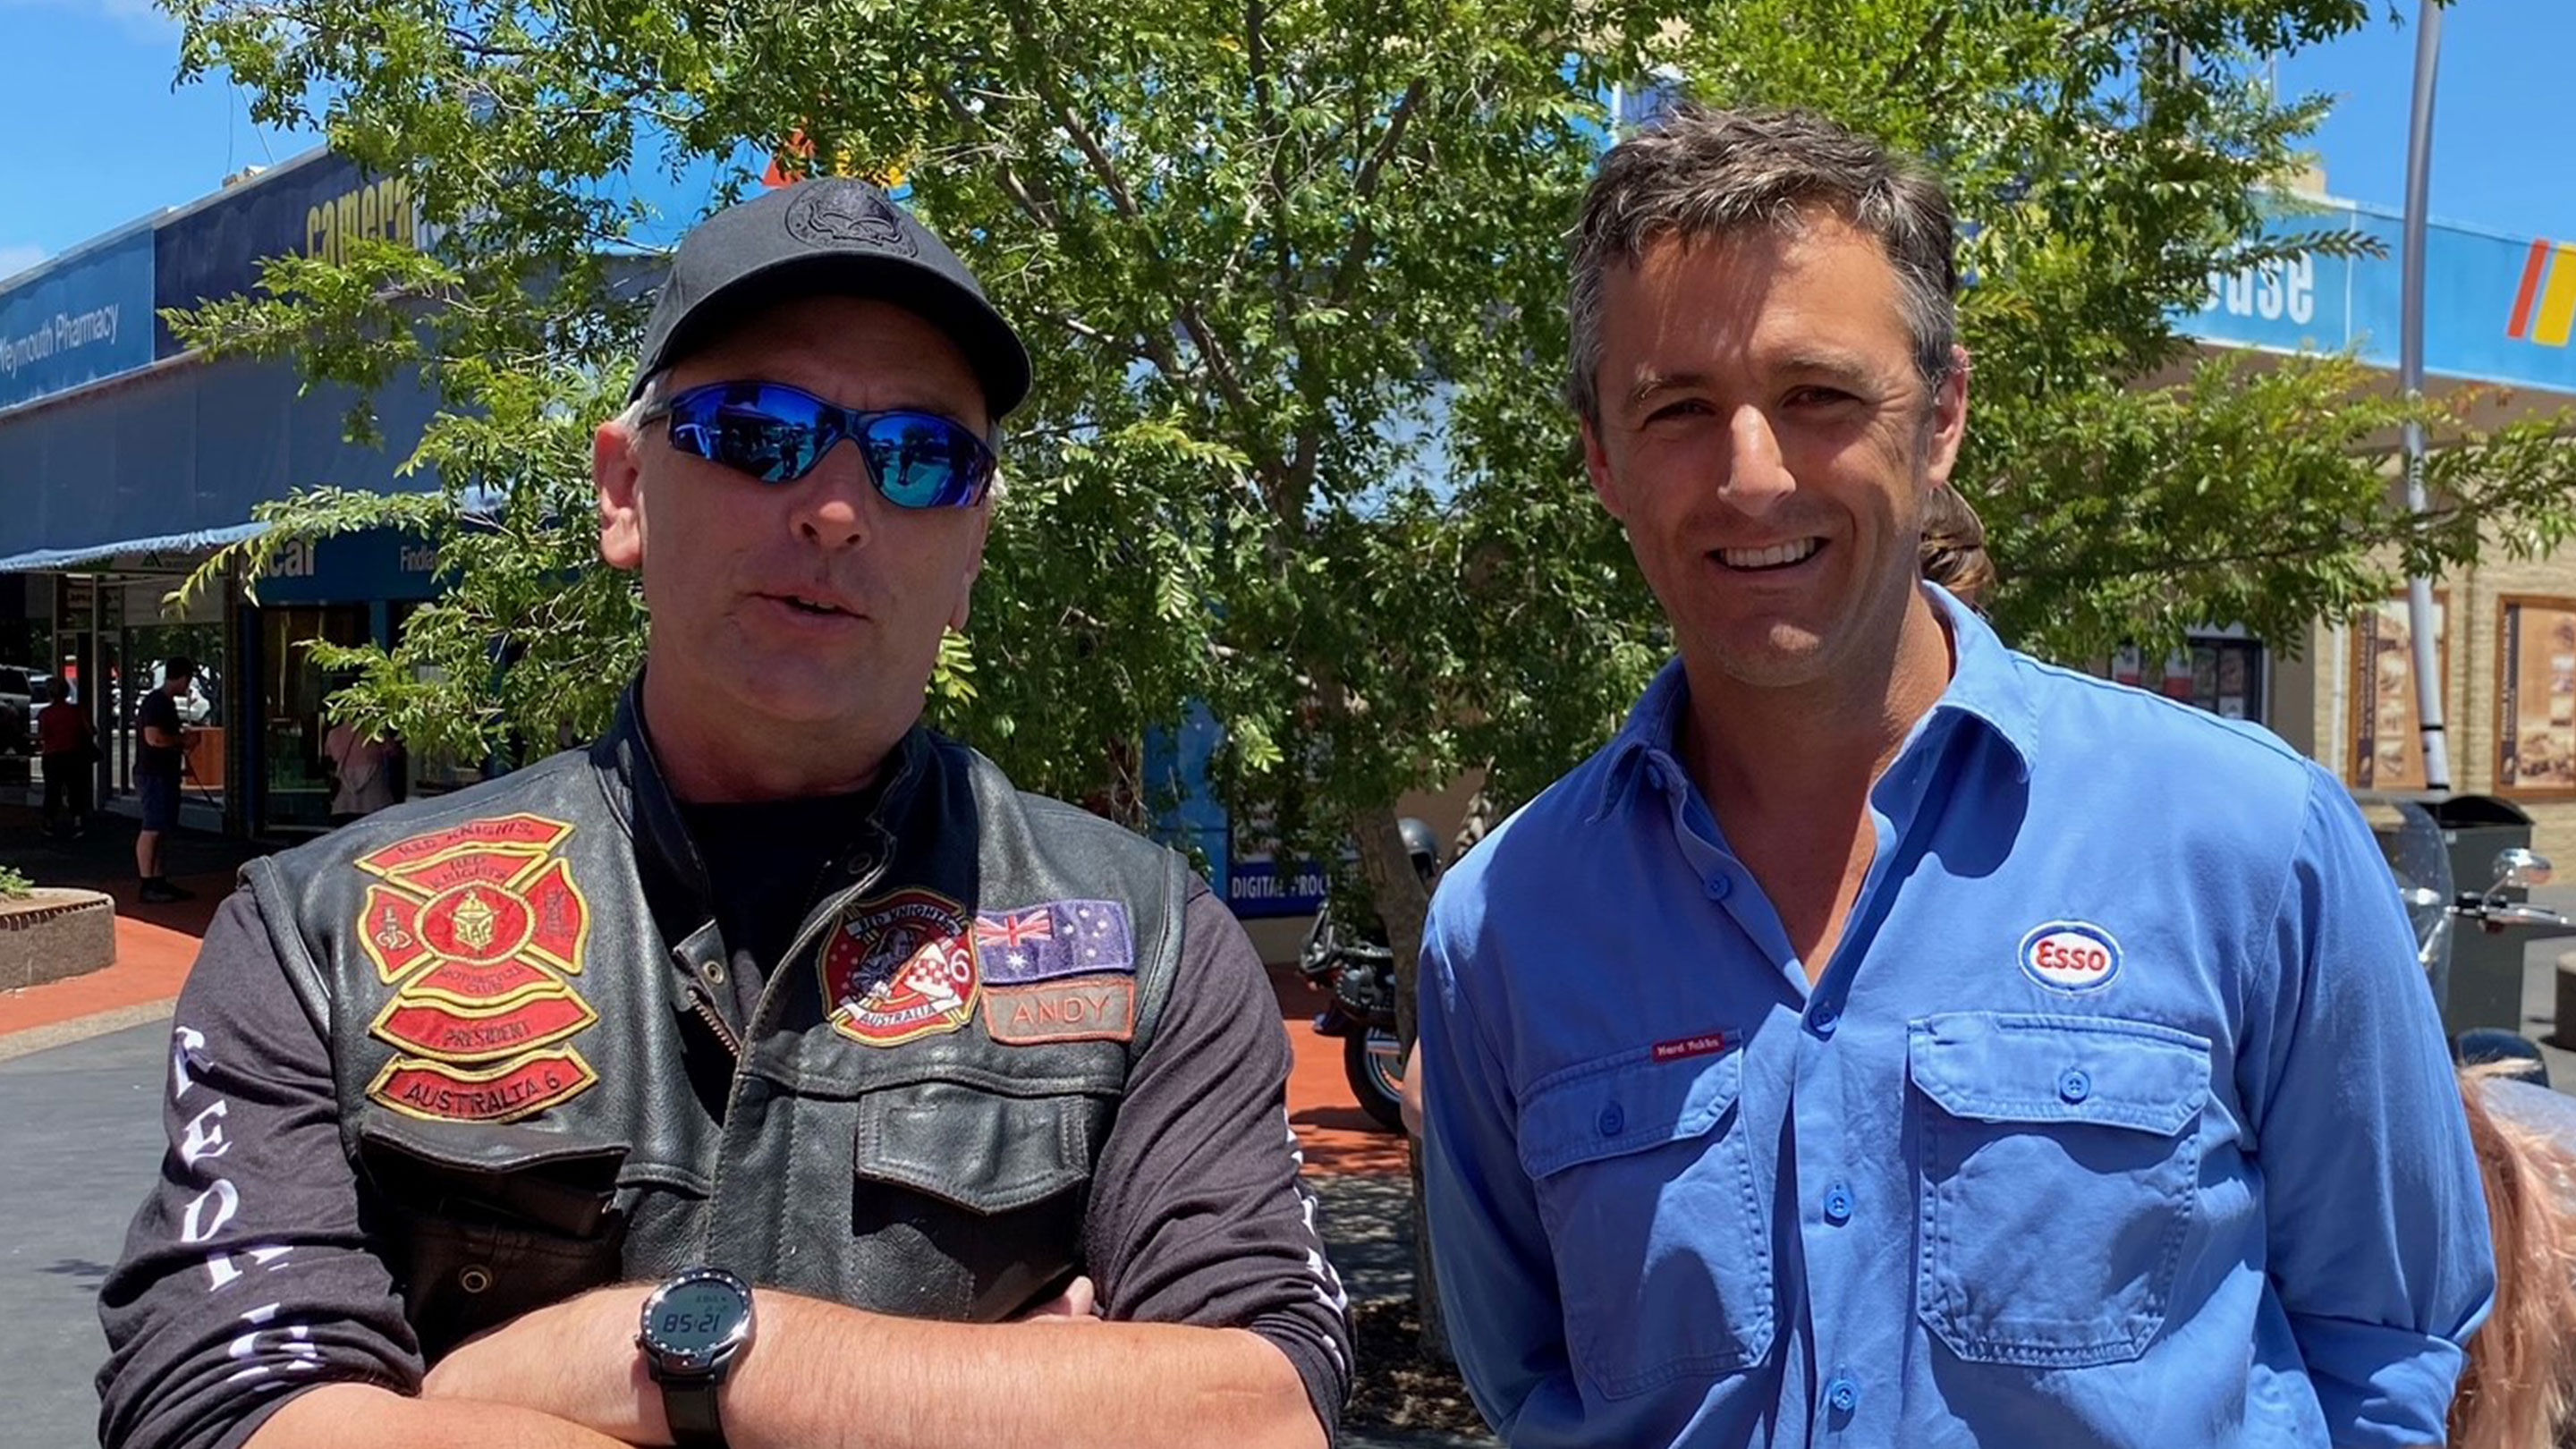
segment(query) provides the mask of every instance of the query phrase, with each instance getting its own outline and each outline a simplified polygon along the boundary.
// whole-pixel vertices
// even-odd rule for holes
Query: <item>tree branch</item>
[[[1939,50],[1956,11],[1954,7],[1945,4],[1940,7],[1922,35],[1887,79],[1886,87],[1891,93],[1900,90],[1909,83],[1918,69],[1929,63]]]
[[[1347,305],[1374,239],[1374,226],[1365,208],[1375,197],[1385,165],[1398,150],[1410,119],[1427,94],[1427,81],[1417,74],[1393,110],[1379,141],[1356,172],[1353,185],[1354,211],[1359,215],[1353,238],[1327,289],[1334,306]]]
[[[1040,198],[1023,181],[992,127],[964,103],[953,86],[943,84],[937,88],[937,94],[954,119],[989,139],[993,165],[1005,196],[1030,220],[1041,228],[1052,230],[1059,224],[1059,212],[1050,199]]]
[[[1043,63],[1032,67],[1041,96],[1078,150],[1086,157],[1119,217],[1142,229],[1143,214],[1119,169],[1056,83],[1054,69]],[[1207,367],[1208,375],[1249,438],[1258,438],[1260,416],[1227,350],[1207,324],[1196,300],[1186,295],[1176,296],[1178,319]],[[1012,31],[1021,43],[1043,53],[1045,49],[1029,31],[1027,6],[1006,6]],[[1178,383],[1190,377],[1165,346],[1147,336],[1156,364]]]

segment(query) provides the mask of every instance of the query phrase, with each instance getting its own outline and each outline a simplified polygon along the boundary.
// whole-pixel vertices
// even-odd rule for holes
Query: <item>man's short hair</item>
[[[165,682],[169,680],[194,680],[198,674],[198,667],[191,658],[183,655],[175,655],[168,658],[164,664]]]
[[[1568,399],[1587,422],[1599,423],[1606,276],[1613,266],[1635,266],[1653,244],[1673,236],[1689,241],[1730,237],[1759,227],[1791,232],[1821,210],[1878,239],[1897,275],[1919,375],[1928,389],[1938,388],[1952,370],[1956,340],[1954,218],[1944,187],[1927,167],[1814,112],[1801,109],[1716,109],[1685,102],[1663,120],[1627,138],[1608,152],[1587,194],[1576,232],[1570,307],[1572,354]]]

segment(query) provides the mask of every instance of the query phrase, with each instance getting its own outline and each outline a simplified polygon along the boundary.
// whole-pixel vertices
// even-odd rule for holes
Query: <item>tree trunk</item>
[[[1390,805],[1361,810],[1352,824],[1373,903],[1386,930],[1395,965],[1395,1015],[1400,1049],[1410,1057],[1417,1033],[1416,990],[1420,953],[1429,904],[1429,890],[1416,871],[1401,836],[1396,813]],[[1420,1143],[1412,1144],[1411,1164],[1415,1302],[1422,1350],[1439,1363],[1453,1362],[1440,1309],[1426,1217],[1423,1211]]]

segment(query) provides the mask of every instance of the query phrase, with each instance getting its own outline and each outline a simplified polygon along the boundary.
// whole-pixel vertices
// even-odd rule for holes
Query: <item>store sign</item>
[[[260,284],[260,264],[271,257],[300,256],[330,261],[344,260],[351,244],[364,238],[424,246],[432,239],[418,219],[418,206],[406,180],[373,177],[345,157],[327,154],[244,183],[207,204],[160,227],[152,295],[155,308],[192,308],[207,300],[254,293]],[[157,356],[170,356],[184,349],[163,322],[155,331]]]
[[[154,235],[141,230],[39,271],[0,293],[0,408],[16,405],[143,367],[153,360]]]
[[[437,555],[434,546],[421,537],[398,529],[378,528],[293,544],[279,551],[254,587],[261,604],[421,600],[437,593]]]
[[[2427,224],[2424,309],[2426,372],[2434,376],[2576,392],[2576,348],[2567,344],[2576,325],[2576,244],[2501,236],[2438,222]],[[2371,209],[2339,205],[2321,209],[2283,210],[2269,222],[2274,235],[2327,231],[2356,231],[2375,243],[2380,255],[2352,257],[2312,255],[2213,274],[2201,307],[2177,319],[2182,332],[2209,342],[2282,351],[2338,352],[2350,348],[2367,364],[2394,369],[2401,345],[2403,228],[2399,217]]]

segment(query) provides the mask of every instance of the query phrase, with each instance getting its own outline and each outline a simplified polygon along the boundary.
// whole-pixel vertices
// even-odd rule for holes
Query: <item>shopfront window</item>
[[[109,616],[105,622],[118,641],[108,665],[114,685],[112,757],[115,789],[129,792],[139,736],[134,721],[143,696],[166,685],[165,667],[171,657],[185,657],[196,665],[196,676],[176,699],[183,730],[182,801],[221,809],[225,799],[231,721],[226,703],[231,667],[217,596],[204,592],[192,600],[189,612],[175,620],[164,615],[164,601],[184,581],[178,576],[127,577],[108,585]]]
[[[0,786],[23,786],[32,782],[35,745],[34,715],[47,704],[45,690],[50,677],[52,579],[48,576],[0,575]]]
[[[339,645],[361,645],[370,639],[369,609],[364,603],[266,607],[258,613],[263,677],[258,683],[266,776],[259,833],[274,835],[316,833],[331,828],[336,780],[327,759],[333,736],[323,708],[338,681],[311,658],[310,642],[318,639]]]
[[[2267,722],[2265,652],[2259,640],[2223,636],[2194,636],[2186,647],[2171,651],[2160,659],[2145,656],[2132,646],[2114,652],[2107,675],[2118,682],[2144,688],[2221,716],[2261,724]]]

